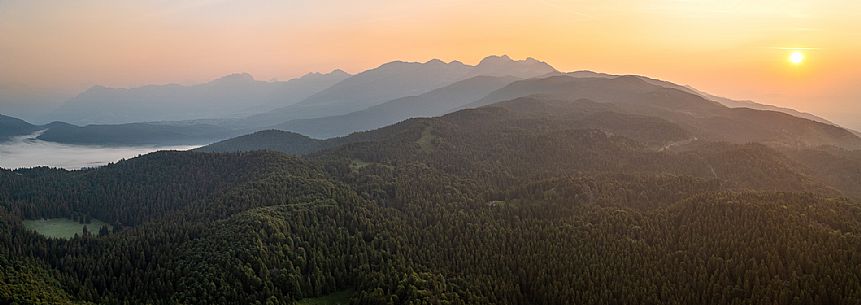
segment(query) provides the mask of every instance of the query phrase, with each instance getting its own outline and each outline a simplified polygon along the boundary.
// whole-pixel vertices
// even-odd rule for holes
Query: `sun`
[[[795,65],[798,65],[803,63],[805,59],[805,54],[799,51],[794,51],[790,53],[788,58],[789,62]]]

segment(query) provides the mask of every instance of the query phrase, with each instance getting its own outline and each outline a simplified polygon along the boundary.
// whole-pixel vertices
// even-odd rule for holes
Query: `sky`
[[[861,1],[722,0],[718,1],[665,0],[571,1],[548,0],[518,1],[417,1],[251,0],[235,1],[213,0],[77,0],[73,1],[23,0],[0,0],[0,113],[34,117],[91,86],[127,87],[169,83],[191,84],[204,82],[230,73],[247,72],[259,79],[289,79],[313,71],[327,72],[339,68],[354,74],[392,60],[425,61],[436,58],[474,64],[487,55],[507,54],[514,58],[535,57],[563,71],[586,70],[618,74],[637,74],[687,84],[716,95],[793,108],[820,115],[845,126],[861,130]],[[805,60],[797,65],[788,61],[791,52],[802,52]]]

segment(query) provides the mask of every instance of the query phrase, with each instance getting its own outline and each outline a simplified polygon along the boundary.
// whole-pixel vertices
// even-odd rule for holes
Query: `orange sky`
[[[639,74],[691,85],[718,95],[786,106],[819,114],[853,128],[861,129],[861,1],[738,1],[734,0],[712,1],[656,0],[650,1],[380,1],[345,1],[183,0],[95,1],[0,0],[0,91],[26,87],[72,95],[94,84],[123,87],[155,83],[198,83],[232,72],[248,72],[260,79],[287,79],[312,71],[328,71],[339,67],[353,73],[393,60],[425,61],[434,58],[474,63],[489,54],[507,54],[515,58],[536,57],[564,71],[587,69],[608,73]],[[796,67],[786,61],[791,48],[804,48],[807,60]]]

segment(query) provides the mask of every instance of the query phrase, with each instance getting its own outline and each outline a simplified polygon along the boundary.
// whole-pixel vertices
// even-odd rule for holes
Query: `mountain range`
[[[53,120],[79,124],[115,124],[154,121],[173,121],[182,120],[242,117],[294,104],[351,76],[339,69],[326,74],[310,73],[298,78],[285,81],[260,81],[245,73],[231,74],[203,84],[187,86],[173,84],[167,85],[153,85],[135,88],[111,88],[95,86],[69,100],[51,115]]]
[[[318,138],[327,138],[346,135],[353,132],[371,130],[392,124],[409,118],[438,116],[446,113],[452,109],[479,99],[492,92],[520,78],[510,76],[501,77],[495,76],[476,76],[465,80],[415,96],[402,97],[358,111],[342,115],[318,118],[291,120],[271,127],[275,129],[292,131]]]
[[[365,71],[338,83],[296,104],[248,118],[245,126],[262,126],[273,125],[294,119],[306,119],[345,114],[358,111],[396,99],[404,97],[420,95],[432,90],[445,87],[459,81],[477,76],[488,76],[528,78],[544,75],[556,71],[552,66],[531,58],[519,61],[513,60],[507,56],[491,56],[481,60],[477,66],[466,65],[459,61],[445,62],[435,59],[424,63],[396,61],[384,64],[376,68]]]
[[[39,130],[39,127],[31,124],[23,120],[16,118],[3,115],[0,115],[0,142],[6,141],[13,137],[19,136],[26,135],[30,134]]]
[[[138,145],[203,144],[257,131],[273,129],[293,132],[319,139],[345,136],[355,132],[372,130],[411,118],[439,116],[458,110],[536,94],[572,100],[584,98],[604,103],[623,104],[624,111],[657,116],[693,130],[700,136],[737,142],[760,141],[790,146],[823,144],[854,147],[853,138],[843,134],[842,129],[825,119],[790,109],[718,97],[687,86],[641,76],[622,76],[586,71],[563,73],[536,59],[514,60],[507,56],[489,56],[473,66],[454,61],[431,60],[423,63],[394,61],[355,75],[336,70],[328,74],[312,73],[293,80],[268,82],[255,80],[248,74],[229,75],[205,84],[191,86],[165,85],[125,89],[94,87],[66,103],[56,114],[65,120],[41,126],[15,122],[3,131],[8,136],[29,134],[37,130],[45,130],[40,139],[66,143],[112,145]],[[679,102],[695,108],[682,115],[673,102]],[[782,116],[743,109],[772,111],[791,115]],[[787,133],[808,135],[800,141]],[[658,110],[659,103],[669,103]],[[631,103],[644,98],[643,103]]]
[[[532,79],[515,82],[461,108],[474,108],[524,96],[539,95],[572,100],[587,99],[620,106],[622,111],[659,117],[694,131],[697,136],[709,139],[740,143],[755,142],[769,143],[793,147],[800,146],[834,145],[857,148],[861,142],[853,133],[845,129],[829,124],[793,116],[776,111],[745,108],[730,108],[696,94],[662,85],[657,85],[638,76],[620,76],[612,78],[587,78],[566,76],[562,75],[539,79]]]

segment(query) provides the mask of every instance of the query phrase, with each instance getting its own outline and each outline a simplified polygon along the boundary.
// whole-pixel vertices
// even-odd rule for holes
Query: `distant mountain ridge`
[[[27,135],[39,130],[39,127],[20,119],[0,114],[0,142],[6,141],[13,137]]]
[[[190,124],[182,126],[164,125],[153,123],[133,123],[106,125],[93,125],[79,126],[63,122],[54,122],[43,125],[35,125],[16,118],[0,115],[0,142],[8,141],[13,137],[30,135],[42,130],[42,132],[34,137],[40,140],[66,144],[114,146],[153,145],[175,145],[208,144],[218,140],[239,135],[239,132],[210,124]]]
[[[529,57],[523,60],[514,60],[507,55],[497,56],[493,55],[484,58],[475,66],[469,71],[469,77],[482,76],[510,77],[523,78],[531,78],[551,73],[558,72],[555,68],[545,62]]]
[[[336,84],[298,103],[271,112],[249,117],[245,126],[270,126],[295,119],[307,119],[339,115],[361,110],[402,97],[419,95],[475,76],[485,76],[529,78],[556,72],[555,68],[546,63],[530,58],[523,60],[513,60],[507,56],[489,56],[474,66],[467,65],[459,61],[444,62],[436,59],[422,63],[414,62],[393,61],[355,75]]]
[[[701,96],[706,99],[718,102],[730,108],[747,108],[761,110],[767,110],[780,112],[802,118],[837,126],[837,124],[818,116],[811,114],[798,111],[793,109],[758,103],[747,100],[743,101],[735,100],[710,94],[694,88],[690,86],[684,86],[661,80],[640,76],[645,81],[669,88],[672,88],[692,93]]]
[[[463,90],[466,85],[459,82],[449,86],[437,89],[419,96],[410,96],[397,99],[348,114],[308,119],[296,119],[268,127],[271,128],[296,132],[318,138],[324,138],[347,135],[351,132],[363,131],[381,127],[409,118],[435,116],[448,113],[470,103],[470,98],[479,99],[476,95],[467,96],[432,94],[436,91],[457,90]],[[708,94],[688,86],[679,85],[665,81],[637,75],[632,75],[628,77],[638,78],[648,83],[666,88],[674,89],[700,96],[710,101],[717,102],[732,108],[746,108],[776,111],[807,119],[837,126],[828,120],[809,114],[796,111],[792,109],[760,104],[748,101],[737,101]],[[621,76],[584,70],[564,73],[555,70],[533,78],[545,78],[555,76],[568,76],[578,78],[600,78],[607,79]],[[510,58],[506,56],[490,56],[481,62],[511,62]],[[422,107],[435,107],[440,108],[433,111],[422,110]],[[524,61],[536,61],[530,58]],[[433,96],[437,96],[437,100],[433,100]],[[447,105],[451,108],[443,110]],[[505,74],[497,71],[497,74]]]
[[[794,109],[758,103],[748,100],[740,101],[714,95],[710,94],[687,85],[680,85],[671,82],[638,75],[634,75],[647,82],[668,88],[671,88],[695,94],[712,101],[718,102],[730,108],[748,108],[760,110],[768,110],[781,112],[795,116],[836,126],[836,124],[824,118],[808,113],[798,111]],[[586,70],[581,70],[572,72],[551,74],[546,76],[565,75],[578,78],[612,78],[624,75],[616,75],[597,72]]]
[[[544,78],[516,81],[488,95],[480,100],[460,108],[475,108],[525,96],[543,96],[567,100],[586,99],[619,106],[624,112],[658,117],[676,123],[693,131],[701,137],[707,137],[713,140],[738,143],[761,142],[782,146],[797,147],[825,145],[832,145],[856,149],[861,147],[861,139],[851,132],[838,126],[798,117],[775,111],[744,108],[730,108],[691,92],[656,83],[639,76],[597,77],[586,77],[582,78],[563,75]]]
[[[505,55],[487,57],[474,67],[457,61],[431,60],[423,63],[395,61],[353,76],[339,69],[327,74],[313,73],[285,82],[267,82],[256,80],[248,73],[231,74],[200,85],[152,85],[135,88],[110,88],[95,86],[68,102],[54,114],[61,120],[42,135],[43,139],[65,143],[118,145],[123,144],[160,144],[182,141],[215,141],[285,123],[290,118],[305,119],[315,113],[326,114],[354,109],[358,111],[389,102],[393,103],[363,112],[352,121],[356,126],[341,125],[315,133],[322,137],[341,135],[354,131],[378,128],[410,117],[439,115],[452,106],[467,103],[515,79],[558,72],[548,64],[534,59],[514,60]],[[240,113],[244,112],[264,112],[244,119],[224,117],[228,113]],[[452,89],[457,92],[433,91],[460,81],[468,81]],[[297,104],[280,110],[270,111],[275,106]],[[391,106],[396,108],[375,113],[379,109]],[[436,99],[432,102],[421,102],[422,98]],[[28,134],[35,128],[44,126],[27,127]],[[172,134],[178,139],[169,139]]]
[[[399,98],[359,111],[343,115],[319,118],[291,120],[274,126],[271,128],[296,132],[318,138],[327,138],[346,135],[352,132],[371,130],[393,124],[406,119],[420,117],[432,117],[444,114],[450,109],[478,99],[493,91],[519,79],[511,76],[502,77],[490,76],[477,76],[419,95]]]
[[[111,124],[135,122],[181,120],[213,118],[240,117],[262,112],[296,103],[350,76],[341,70],[335,70],[327,74],[309,73],[302,77],[285,81],[274,81],[270,82],[255,80],[250,74],[244,73],[231,74],[203,84],[187,86],[173,84],[163,85],[151,85],[133,88],[109,88],[101,86],[95,86],[69,100],[53,113],[53,119],[78,124]]]
[[[861,149],[861,138],[843,128],[774,111],[743,108],[730,108],[692,93],[654,84],[635,76],[625,76],[606,78],[579,78],[563,75],[515,81],[452,113],[428,119],[410,119],[378,129],[322,140],[311,139],[292,132],[267,131],[227,140],[199,149],[208,152],[230,152],[260,150],[275,150],[291,154],[301,155],[352,143],[361,143],[399,136],[406,128],[424,122],[433,122],[447,126],[444,122],[456,122],[459,127],[469,129],[471,125],[499,117],[518,125],[506,126],[518,130],[522,128],[536,129],[561,119],[565,122],[552,123],[578,130],[598,129],[608,134],[622,136],[650,146],[653,150],[662,151],[694,142],[720,142],[741,145],[752,143],[773,148],[798,150],[828,145],[852,149]],[[421,133],[425,131],[409,130],[410,134]],[[328,122],[338,122],[337,117]]]
[[[646,84],[686,93],[714,103],[687,103],[686,106],[697,106],[696,113],[725,112],[718,104],[729,107],[776,111],[800,118],[837,126],[826,119],[789,109],[743,101],[737,101],[712,95],[687,86],[638,75],[621,76],[584,70],[564,73],[541,61],[531,58],[516,61],[506,55],[486,57],[474,66],[457,61],[446,62],[436,59],[425,62],[394,61],[354,75],[338,70],[326,74],[312,73],[285,82],[256,80],[247,73],[231,74],[204,84],[191,86],[169,85],[156,85],[125,89],[94,87],[72,100],[58,112],[70,116],[69,124],[57,124],[42,136],[57,141],[91,143],[135,143],[193,141],[200,143],[270,129],[286,130],[317,138],[339,137],[355,132],[371,130],[411,118],[437,116],[482,104],[538,94],[559,98],[560,92],[579,98],[587,98],[604,103],[618,87],[606,87],[602,95],[578,95],[577,91],[603,92],[598,88],[585,88],[607,79],[617,79],[630,89]],[[520,91],[506,91],[505,86],[518,86],[524,82],[546,86]],[[578,80],[587,87],[579,88],[566,88],[565,77]],[[654,103],[664,102],[664,97],[638,95]],[[754,115],[759,112],[732,111],[734,116]],[[666,105],[662,111],[677,111],[676,105]],[[651,93],[655,87],[649,87],[633,94]],[[30,132],[39,126],[25,126],[22,130]],[[90,124],[91,121],[109,121],[111,124]],[[563,89],[554,87],[553,81],[561,81]],[[670,92],[672,98],[691,99]],[[181,140],[170,139],[172,134]],[[637,107],[635,102],[626,107]],[[724,126],[731,129],[739,126]]]

